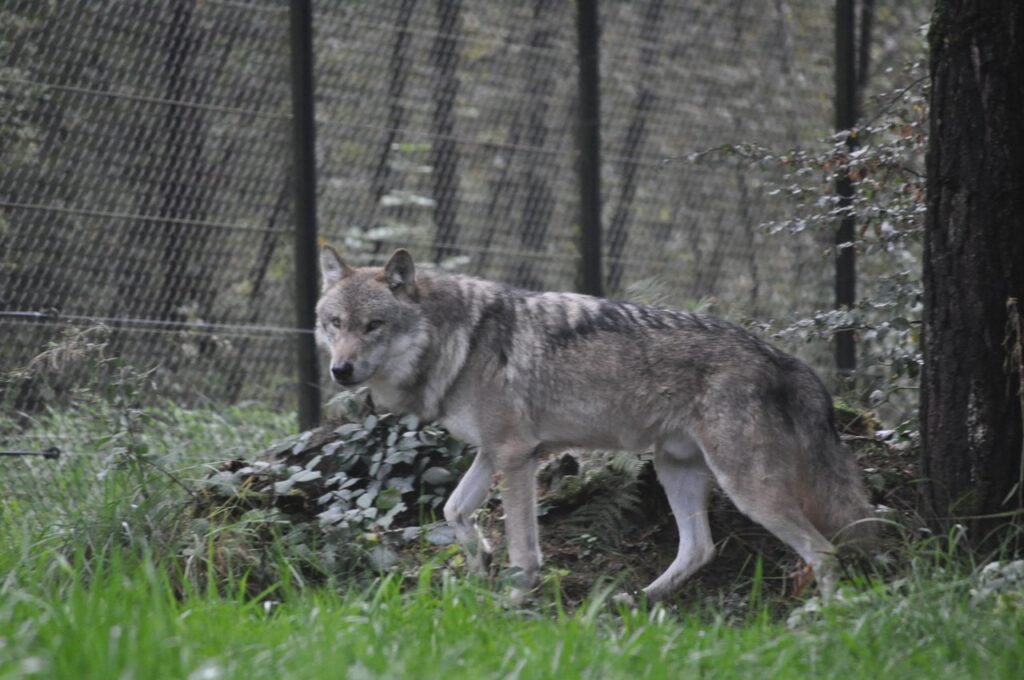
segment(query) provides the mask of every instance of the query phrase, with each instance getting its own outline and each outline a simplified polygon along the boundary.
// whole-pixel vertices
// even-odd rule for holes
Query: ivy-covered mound
[[[444,501],[471,462],[474,451],[435,425],[420,423],[416,417],[373,412],[366,390],[342,393],[331,402],[332,409],[340,412],[325,425],[281,440],[257,456],[254,461],[230,460],[201,483],[195,515],[223,525],[241,520],[267,522],[290,544],[304,543],[307,550],[316,550],[322,566],[331,567],[341,556],[349,567],[357,557],[371,557],[372,567],[389,566],[379,562],[380,550],[364,550],[393,534],[407,542],[419,533],[401,530],[431,524],[440,534],[437,542],[449,542],[448,530],[438,522]]]
[[[424,559],[439,558],[458,570],[464,561],[442,516],[442,506],[476,453],[436,425],[421,423],[415,417],[373,412],[365,390],[338,396],[331,403],[340,414],[327,425],[278,442],[251,462],[231,460],[201,483],[195,508],[196,536],[218,536],[215,551],[198,542],[184,552],[189,560],[199,559],[203,550],[255,572],[271,546],[285,546],[290,561],[299,556],[299,568],[306,577],[350,579],[377,575],[381,570],[402,569],[412,574]],[[655,577],[674,558],[678,540],[675,525],[647,454],[571,451],[544,462],[539,473],[541,541],[549,572],[560,580],[565,597],[583,597],[601,576],[616,575],[624,588],[640,588]],[[715,592],[743,593],[741,584],[761,568],[766,587],[786,591],[788,574],[796,569],[795,556],[760,527],[743,517],[723,496],[713,498],[710,518],[719,553],[715,564],[697,574],[683,596],[700,598]],[[504,563],[499,479],[491,498],[478,517],[480,525],[497,550],[496,573]],[[860,454],[870,464],[897,453],[889,444],[864,431],[851,439],[872,444],[861,447]],[[876,502],[894,504],[888,496],[910,482],[907,471],[891,484],[880,484],[878,475],[870,475]]]

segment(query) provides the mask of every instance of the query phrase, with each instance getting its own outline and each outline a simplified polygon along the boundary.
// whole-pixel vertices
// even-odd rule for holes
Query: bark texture
[[[925,229],[923,370],[921,388],[923,471],[927,480],[926,507],[939,527],[954,518],[1009,512],[1021,508],[1024,489],[1019,483],[1022,461],[1021,369],[1013,360],[1014,347],[1022,340],[1010,329],[1008,309],[1010,298],[1024,298],[1024,20],[1024,4],[1017,0],[938,0],[932,21],[930,66],[931,82],[930,137],[927,163],[928,193]],[[972,521],[976,538],[1005,518]]]

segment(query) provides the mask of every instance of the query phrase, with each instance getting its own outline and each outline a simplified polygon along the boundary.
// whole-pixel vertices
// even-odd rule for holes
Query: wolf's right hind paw
[[[624,592],[620,592],[610,598],[612,605],[629,609],[634,610],[638,608],[638,599],[635,593]]]

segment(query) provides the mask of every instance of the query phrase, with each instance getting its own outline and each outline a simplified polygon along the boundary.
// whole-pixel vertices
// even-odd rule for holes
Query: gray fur
[[[813,566],[826,596],[834,586],[833,540],[842,529],[844,540],[868,542],[870,511],[855,463],[839,443],[829,393],[809,367],[738,326],[714,317],[568,293],[534,293],[471,277],[416,270],[408,253],[399,249],[384,268],[350,268],[327,246],[321,259],[325,290],[318,306],[317,340],[330,352],[332,364],[353,363],[352,384],[367,383],[377,403],[386,409],[441,421],[456,436],[481,448],[476,460],[447,503],[445,513],[476,570],[486,569],[491,549],[471,520],[485,499],[495,472],[502,475],[510,563],[517,576],[516,591],[520,596],[535,584],[541,564],[536,521],[534,476],[538,453],[573,447],[655,451],[655,468],[676,516],[680,537],[679,553],[666,572],[644,590],[653,599],[665,597],[714,555],[705,506],[714,479],[740,510],[768,528]]]

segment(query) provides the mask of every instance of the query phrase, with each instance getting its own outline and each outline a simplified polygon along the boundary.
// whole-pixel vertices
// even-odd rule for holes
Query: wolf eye
[[[329,319],[329,324],[335,328],[340,329],[342,325],[341,319],[338,317],[333,317]]]
[[[378,329],[385,323],[381,320],[372,320],[366,324],[366,333],[372,332]]]

